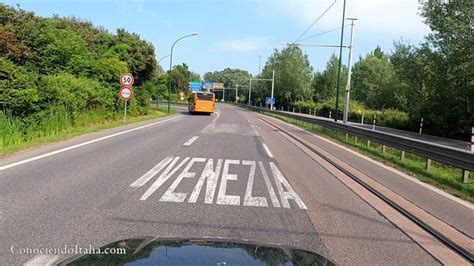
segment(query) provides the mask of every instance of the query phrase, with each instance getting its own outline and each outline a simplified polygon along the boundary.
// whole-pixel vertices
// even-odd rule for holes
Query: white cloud
[[[418,15],[420,5],[417,0],[348,0],[346,7],[346,17],[354,17],[358,18],[357,25],[357,32],[394,36],[403,36],[408,38],[422,36],[428,32],[428,27],[423,22],[423,18]],[[283,16],[289,16],[297,18],[302,25],[301,32],[315,20],[334,0],[274,0],[274,15]],[[336,4],[317,22],[309,33],[319,32],[340,26],[342,12],[343,0],[337,0]]]
[[[217,44],[217,48],[221,50],[228,51],[235,51],[242,52],[255,51],[262,47],[264,47],[267,43],[269,39],[268,37],[245,37],[247,38],[234,39],[222,41],[218,43]]]

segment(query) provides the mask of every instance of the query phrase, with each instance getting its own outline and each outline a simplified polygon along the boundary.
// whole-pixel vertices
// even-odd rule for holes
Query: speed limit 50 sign
[[[133,75],[129,73],[123,73],[120,77],[120,84],[125,87],[131,87],[133,85],[134,81]]]

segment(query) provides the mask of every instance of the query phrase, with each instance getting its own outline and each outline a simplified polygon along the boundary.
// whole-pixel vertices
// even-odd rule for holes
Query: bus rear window
[[[206,93],[207,94],[202,93],[198,93],[197,95],[197,99],[199,100],[212,101],[212,96],[214,95],[210,94]]]

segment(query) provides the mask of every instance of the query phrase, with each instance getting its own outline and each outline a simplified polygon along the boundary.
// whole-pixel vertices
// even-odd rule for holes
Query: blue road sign
[[[199,81],[190,81],[188,85],[188,89],[193,92],[196,91],[202,91],[202,89],[201,82]]]
[[[191,86],[190,85],[189,90],[193,92],[196,91],[202,91],[202,87],[200,86]]]
[[[214,82],[202,82],[202,86],[213,87],[214,86]]]
[[[266,105],[270,105],[275,104],[275,98],[270,97],[266,97],[265,101]]]

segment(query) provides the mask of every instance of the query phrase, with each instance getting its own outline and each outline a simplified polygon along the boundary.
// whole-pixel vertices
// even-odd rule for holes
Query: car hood
[[[107,245],[100,248],[102,253],[106,250],[121,254],[89,254],[79,255],[68,259],[60,263],[60,265],[215,265],[219,266],[236,265],[334,265],[331,261],[320,255],[315,253],[291,247],[270,245],[241,241],[236,241],[217,239],[187,239],[169,238],[163,239],[148,237],[134,238],[118,241]],[[122,247],[122,251],[117,249]]]

